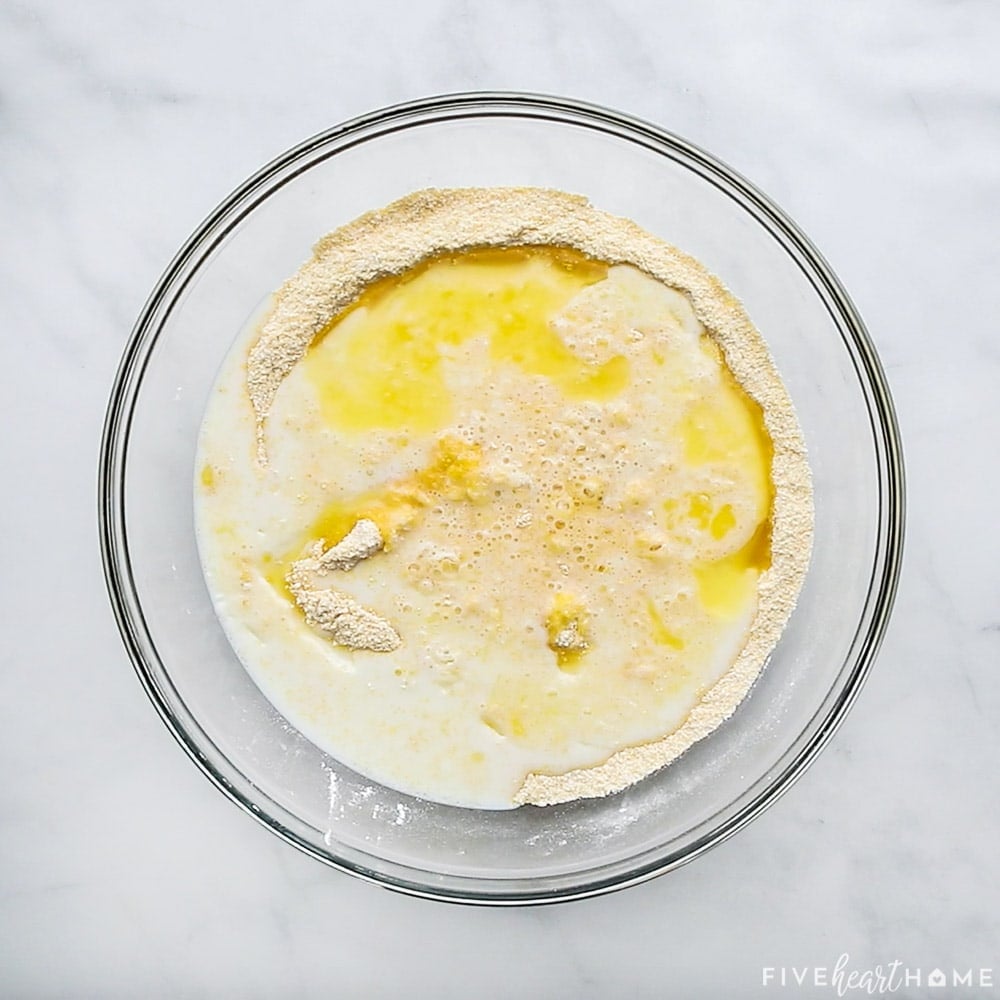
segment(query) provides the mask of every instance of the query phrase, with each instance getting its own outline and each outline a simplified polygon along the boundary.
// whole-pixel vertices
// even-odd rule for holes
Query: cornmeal
[[[313,258],[274,295],[265,315],[238,339],[211,394],[200,439],[196,491],[198,539],[209,588],[227,635],[254,680],[283,715],[321,748],[365,776],[414,795],[455,805],[496,809],[604,795],[622,789],[672,760],[734,712],[781,634],[808,566],[812,529],[811,487],[803,442],[791,404],[759,335],[736,300],[696,262],[628,221],[593,209],[583,198],[548,190],[498,188],[419,192],[337,230],[318,244]]]

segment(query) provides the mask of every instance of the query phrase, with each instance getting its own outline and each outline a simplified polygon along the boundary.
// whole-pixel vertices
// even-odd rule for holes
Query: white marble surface
[[[996,527],[1000,288],[996,232],[1000,213],[1000,14],[987,2],[716,3],[482,2],[365,3],[11,2],[0,6],[0,286],[3,304],[4,518],[2,670],[0,688],[0,994],[15,997],[652,997],[835,996],[829,988],[762,986],[762,966],[832,966],[845,951],[855,969],[898,960],[913,967],[990,967],[1000,982],[1000,786],[1000,535]],[[709,148],[759,184],[800,222],[838,271],[865,316],[891,379],[906,445],[910,490],[908,552],[895,616],[875,670],[857,706],[824,755],[775,807],[732,840],[680,871],[612,897],[558,907],[477,911],[401,897],[324,868],[281,843],[224,800],[182,755],[146,700],[120,645],[103,589],[95,531],[95,472],[101,421],[115,367],[135,316],[169,257],[210,208],[262,162],[311,133],[376,106],[437,92],[484,88],[536,90],[598,101],[653,120]],[[946,991],[955,996],[1000,996],[997,986]]]

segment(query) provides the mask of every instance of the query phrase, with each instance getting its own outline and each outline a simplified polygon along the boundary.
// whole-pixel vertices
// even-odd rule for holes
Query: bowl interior
[[[442,897],[494,900],[550,899],[613,887],[680,863],[729,833],[766,804],[807,761],[851,701],[869,663],[891,602],[901,523],[899,473],[888,398],[863,331],[825,266],[772,209],[732,175],[680,141],[612,115],[561,103],[481,97],[398,109],[317,138],[275,162],[226,201],[173,263],[139,322],[111,404],[104,475],[108,575],[127,642],[155,701],[184,745],[225,789],[272,828],[319,858],[398,887]],[[206,591],[195,543],[192,492],[196,439],[209,391],[225,351],[268,294],[297,269],[319,237],[362,213],[424,186],[534,185],[584,194],[598,207],[629,218],[700,259],[741,299],[766,340],[793,400],[806,437],[814,477],[816,520],[813,562],[794,617],[750,695],[730,720],[673,764],[619,795],[560,806],[496,812],[457,809],[414,799],[367,781],[317,749],[282,719],[258,691],[229,646]]]

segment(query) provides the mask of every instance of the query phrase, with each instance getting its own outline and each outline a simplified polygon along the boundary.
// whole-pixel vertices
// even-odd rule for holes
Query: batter
[[[402,791],[454,805],[496,809],[608,794],[654,771],[721,722],[736,707],[783,627],[808,562],[811,516],[808,471],[794,415],[765,349],[736,302],[694,262],[643,232],[568,195],[529,188],[421,192],[332,234],[233,347],[209,401],[199,447],[196,506],[200,550],[213,601],[235,649],[263,692],[312,741],[354,770]],[[672,265],[687,282],[663,280]]]

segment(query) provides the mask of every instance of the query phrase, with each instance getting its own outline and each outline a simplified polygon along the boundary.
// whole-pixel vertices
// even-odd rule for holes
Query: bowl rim
[[[709,153],[664,128],[600,105],[559,96],[511,91],[473,91],[431,96],[381,108],[321,131],[277,156],[236,188],[199,225],[164,270],[145,303],[131,331],[113,382],[102,433],[98,474],[98,524],[103,571],[112,609],[125,649],[146,692],[166,727],[205,776],[236,805],[286,842],[333,868],[405,894],[443,901],[492,905],[540,904],[586,898],[635,885],[683,865],[730,837],[776,801],[809,766],[842,722],[868,676],[887,627],[899,581],[905,528],[905,476],[898,424],[885,375],[863,320],[829,264],[795,223],[751,182]],[[132,574],[126,525],[125,474],[133,409],[153,349],[167,318],[202,262],[250,212],[283,185],[321,160],[382,135],[421,124],[486,117],[525,118],[580,125],[633,143],[679,161],[741,205],[777,240],[814,287],[841,333],[863,387],[874,439],[878,477],[877,544],[864,612],[851,646],[854,666],[831,704],[828,696],[788,750],[813,728],[803,745],[746,805],[681,851],[665,855],[620,875],[598,878],[571,887],[504,890],[501,881],[449,875],[453,882],[499,883],[496,891],[436,885],[381,873],[314,847],[254,802],[250,781],[244,789],[224,774],[192,737],[188,724],[174,709],[165,687],[171,683],[148,630]],[[151,666],[150,659],[161,666],[162,676]]]

